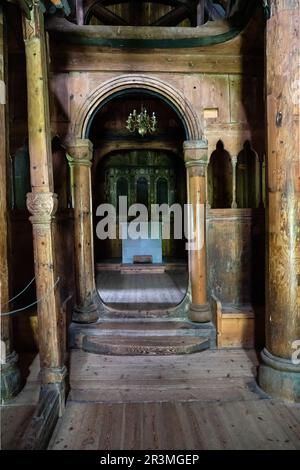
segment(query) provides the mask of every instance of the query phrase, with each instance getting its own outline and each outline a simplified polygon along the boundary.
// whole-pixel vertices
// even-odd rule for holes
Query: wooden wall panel
[[[50,82],[50,103],[51,117],[51,121],[56,122],[68,122],[70,119],[70,104],[69,81],[69,75],[67,74],[60,73],[52,75]]]
[[[218,108],[218,118],[213,122],[220,123],[230,123],[230,117],[229,92],[228,75],[221,75],[205,74],[201,75],[200,82],[201,104],[202,108]]]
[[[235,123],[245,123],[250,127],[253,125],[263,126],[264,120],[263,95],[263,81],[262,77],[255,77],[247,75],[230,75],[229,79],[230,91],[230,122]]]
[[[257,230],[260,226],[260,230],[264,226],[263,215],[256,211],[249,209],[210,209],[209,214],[207,233],[208,267],[208,278],[209,290],[223,304],[250,304],[254,299],[257,303],[263,299],[263,295],[259,295],[264,289],[264,279],[263,266],[261,250],[264,244],[264,233]],[[261,263],[256,263],[258,257]]]

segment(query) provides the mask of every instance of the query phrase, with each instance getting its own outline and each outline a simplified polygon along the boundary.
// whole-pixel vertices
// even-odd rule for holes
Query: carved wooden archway
[[[73,168],[75,201],[74,205],[75,223],[75,255],[77,262],[77,286],[79,293],[80,304],[74,313],[74,320],[81,322],[90,322],[95,320],[97,309],[97,295],[94,278],[94,259],[93,252],[91,170],[91,161],[93,156],[92,145],[88,138],[90,125],[96,112],[109,100],[129,90],[136,89],[150,92],[170,105],[180,118],[185,129],[186,137],[184,144],[184,154],[187,170],[188,201],[193,207],[191,214],[196,214],[197,204],[201,204],[205,207],[206,193],[207,142],[201,138],[202,134],[201,127],[198,116],[189,102],[180,91],[175,89],[169,84],[157,78],[149,76],[132,74],[118,77],[104,82],[87,97],[78,112],[72,127],[72,133],[75,138],[74,143],[69,149],[71,164]],[[189,258],[189,269],[191,289],[184,302],[185,313],[189,313],[191,320],[199,322],[209,322],[211,317],[206,297],[206,246],[205,239],[200,243],[199,234],[195,234],[195,242],[198,247]],[[205,210],[202,225],[202,231],[205,232]]]
[[[75,139],[86,139],[88,136],[88,129],[94,114],[97,112],[102,103],[112,98],[113,96],[131,89],[138,89],[154,93],[157,97],[164,100],[175,110],[185,127],[187,140],[198,140],[202,138],[202,126],[198,116],[191,104],[185,97],[183,93],[170,84],[156,77],[139,74],[127,74],[114,78],[102,83],[87,96],[79,110],[72,127],[71,131]]]

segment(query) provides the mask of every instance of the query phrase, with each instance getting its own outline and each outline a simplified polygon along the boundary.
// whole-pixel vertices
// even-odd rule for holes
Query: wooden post
[[[266,40],[266,77],[268,141],[267,165],[268,173],[268,235],[266,303],[266,347],[262,353],[262,363],[259,369],[259,383],[262,389],[274,396],[298,402],[300,401],[300,229],[300,189],[299,94],[300,90],[299,63],[299,26],[300,10],[299,1],[272,0],[270,4],[271,8],[271,18],[267,21]]]
[[[8,122],[7,118],[8,114],[7,109],[8,105],[7,88],[7,77],[5,68],[6,62],[4,19],[3,6],[0,4],[0,163],[1,167],[0,180],[0,281],[0,302],[1,314],[8,311],[10,306],[8,302],[9,298],[8,241],[9,226],[8,215],[8,176],[9,172],[7,167],[8,157]],[[17,354],[13,351],[12,342],[12,325],[10,316],[3,316],[1,319],[1,403],[5,402],[18,393],[20,385],[20,374],[16,365],[17,359]]]
[[[231,157],[233,173],[232,176],[232,201],[231,208],[237,208],[236,189],[236,172],[237,160],[237,156],[233,156]]]
[[[206,141],[186,141],[184,144],[184,157],[187,170],[188,203],[190,204],[191,211],[189,211],[189,226],[191,227],[192,235],[190,242],[193,248],[189,250],[189,268],[192,299],[189,316],[192,321],[201,322],[207,322],[211,321],[211,314],[210,307],[207,301],[207,291],[206,284],[207,280],[206,263],[206,177],[207,163],[208,159],[207,154],[208,147]]]
[[[50,142],[50,126],[46,47],[43,16],[38,5],[34,5],[31,11],[31,19],[23,18],[23,31],[26,56],[28,107],[28,129],[30,160],[30,171],[32,192],[27,194],[27,207],[32,215],[31,220],[33,228],[34,259],[37,297],[39,301],[37,305],[39,332],[39,346],[42,386],[54,385],[61,395],[61,401],[63,405],[66,370],[64,363],[64,354],[62,347],[60,326],[61,322],[60,313],[58,280],[56,272],[54,250],[54,227],[53,220],[57,205],[57,196],[53,192],[53,181],[52,158]]]
[[[87,139],[79,139],[75,144],[68,147],[68,158],[72,173],[74,204],[75,253],[77,302],[73,314],[73,320],[82,323],[89,323],[97,321],[98,317],[97,306],[95,299],[97,295],[95,284],[93,241],[92,214],[91,164],[93,153],[92,143]]]

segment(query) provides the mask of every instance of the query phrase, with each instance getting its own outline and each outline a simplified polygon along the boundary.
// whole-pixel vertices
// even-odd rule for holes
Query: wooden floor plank
[[[142,433],[142,418],[143,410],[141,404],[133,403],[125,403],[124,406],[124,420],[123,418],[124,425],[123,434],[124,438],[122,444],[122,449],[133,450],[138,450],[142,449],[143,436]]]
[[[20,406],[5,406],[1,407],[1,432],[0,434],[1,438],[1,442],[0,449],[11,450],[17,449],[24,432],[30,421],[33,415],[35,409],[35,405],[24,405]]]
[[[38,354],[24,354],[21,363],[21,370],[22,380],[26,381],[25,385],[18,395],[12,399],[5,405],[1,405],[0,414],[0,444],[2,449],[9,450],[17,449],[20,443],[22,437],[34,413],[35,407],[38,403],[40,392],[40,379],[39,375],[40,369],[39,358]]]
[[[140,309],[158,309],[162,308],[165,309],[175,306],[181,302],[185,295],[188,283],[188,277],[187,272],[174,271],[170,271],[158,273],[148,273],[126,274],[116,271],[100,271],[97,275],[97,284],[99,295],[106,304],[113,308],[131,310],[135,310],[138,304]],[[114,289],[117,284],[119,289]]]
[[[49,449],[97,449],[101,450],[122,449],[166,450],[185,449],[300,449],[300,406],[287,404],[272,400],[260,391],[255,382],[257,357],[254,351],[232,350],[211,350],[189,356],[155,357],[110,357],[98,356],[73,350],[71,360],[71,389],[64,417],[60,420]]]

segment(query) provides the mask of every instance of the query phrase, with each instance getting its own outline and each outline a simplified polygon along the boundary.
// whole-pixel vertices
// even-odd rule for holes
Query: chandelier
[[[137,131],[142,137],[148,133],[151,134],[156,131],[157,120],[154,112],[153,111],[151,118],[148,114],[147,110],[142,107],[140,113],[138,114],[135,109],[130,113],[126,122],[126,129],[133,133],[133,132]]]

